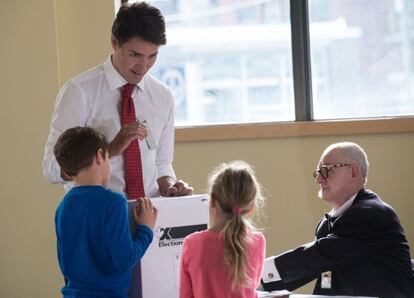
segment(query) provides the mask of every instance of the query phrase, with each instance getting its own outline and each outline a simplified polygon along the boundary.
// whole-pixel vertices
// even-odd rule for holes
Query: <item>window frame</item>
[[[386,117],[382,118],[369,118],[346,120],[342,119],[321,121],[303,121],[285,122],[242,124],[220,125],[212,125],[175,128],[175,143],[197,141],[236,140],[247,139],[264,139],[284,137],[319,136],[346,135],[389,133],[405,133],[414,132],[414,117]]]

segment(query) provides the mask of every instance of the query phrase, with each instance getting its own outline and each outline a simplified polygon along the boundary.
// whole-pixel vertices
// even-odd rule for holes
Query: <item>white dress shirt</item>
[[[276,281],[280,281],[281,279],[280,275],[275,265],[274,260],[277,256],[273,256],[265,259],[262,277],[264,283],[267,283]],[[332,217],[338,217],[342,215],[352,204],[357,194],[355,194],[349,199],[341,206],[337,209],[333,209],[328,213]]]
[[[50,125],[50,131],[47,142],[42,166],[45,177],[52,183],[60,183],[65,184],[65,191],[69,190],[73,185],[61,179],[60,170],[53,153],[53,148],[58,138],[66,129],[76,126],[87,126],[93,128],[106,136],[109,142],[113,140],[121,127],[120,116],[121,87],[128,82],[116,71],[109,56],[105,62],[71,79],[62,87],[57,96],[55,106]],[[132,95],[134,101],[137,118],[140,122],[146,121],[149,131],[155,142],[156,148],[150,150],[145,140],[139,141],[142,163],[144,186],[146,195],[151,197],[159,195],[157,179],[164,176],[176,177],[172,166],[174,142],[174,100],[170,89],[147,73],[137,85]],[[108,186],[115,191],[125,192],[124,167],[122,154],[111,157],[112,173]]]

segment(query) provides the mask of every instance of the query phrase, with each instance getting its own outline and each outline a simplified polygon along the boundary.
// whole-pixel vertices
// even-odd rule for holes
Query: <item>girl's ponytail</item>
[[[222,232],[224,239],[224,258],[234,282],[234,286],[242,286],[248,284],[250,281],[247,276],[248,258],[246,248],[246,242],[248,241],[249,229],[249,223],[241,215],[233,213],[230,217]]]

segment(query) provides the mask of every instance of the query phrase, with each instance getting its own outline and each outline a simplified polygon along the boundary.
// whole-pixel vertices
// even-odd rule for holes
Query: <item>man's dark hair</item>
[[[62,176],[70,176],[65,178],[78,175],[79,171],[92,165],[95,155],[99,149],[102,149],[103,158],[106,158],[106,153],[108,149],[108,143],[105,136],[89,127],[81,127],[77,126],[66,130],[58,139],[54,147],[54,154],[61,169]]]
[[[124,3],[119,10],[112,26],[112,34],[117,40],[120,46],[121,46],[131,38],[139,38],[156,45],[166,45],[165,25],[164,18],[159,9],[144,2],[138,2],[132,4]]]

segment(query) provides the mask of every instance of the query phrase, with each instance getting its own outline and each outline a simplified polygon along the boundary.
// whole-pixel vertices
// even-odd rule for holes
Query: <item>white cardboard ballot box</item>
[[[154,239],[141,261],[142,297],[145,298],[178,297],[179,283],[179,270],[181,250],[184,237],[194,232],[207,229],[209,219],[208,200],[208,194],[179,197],[168,198],[164,197],[158,198],[151,198],[151,201],[158,210],[158,216],[154,234]]]

